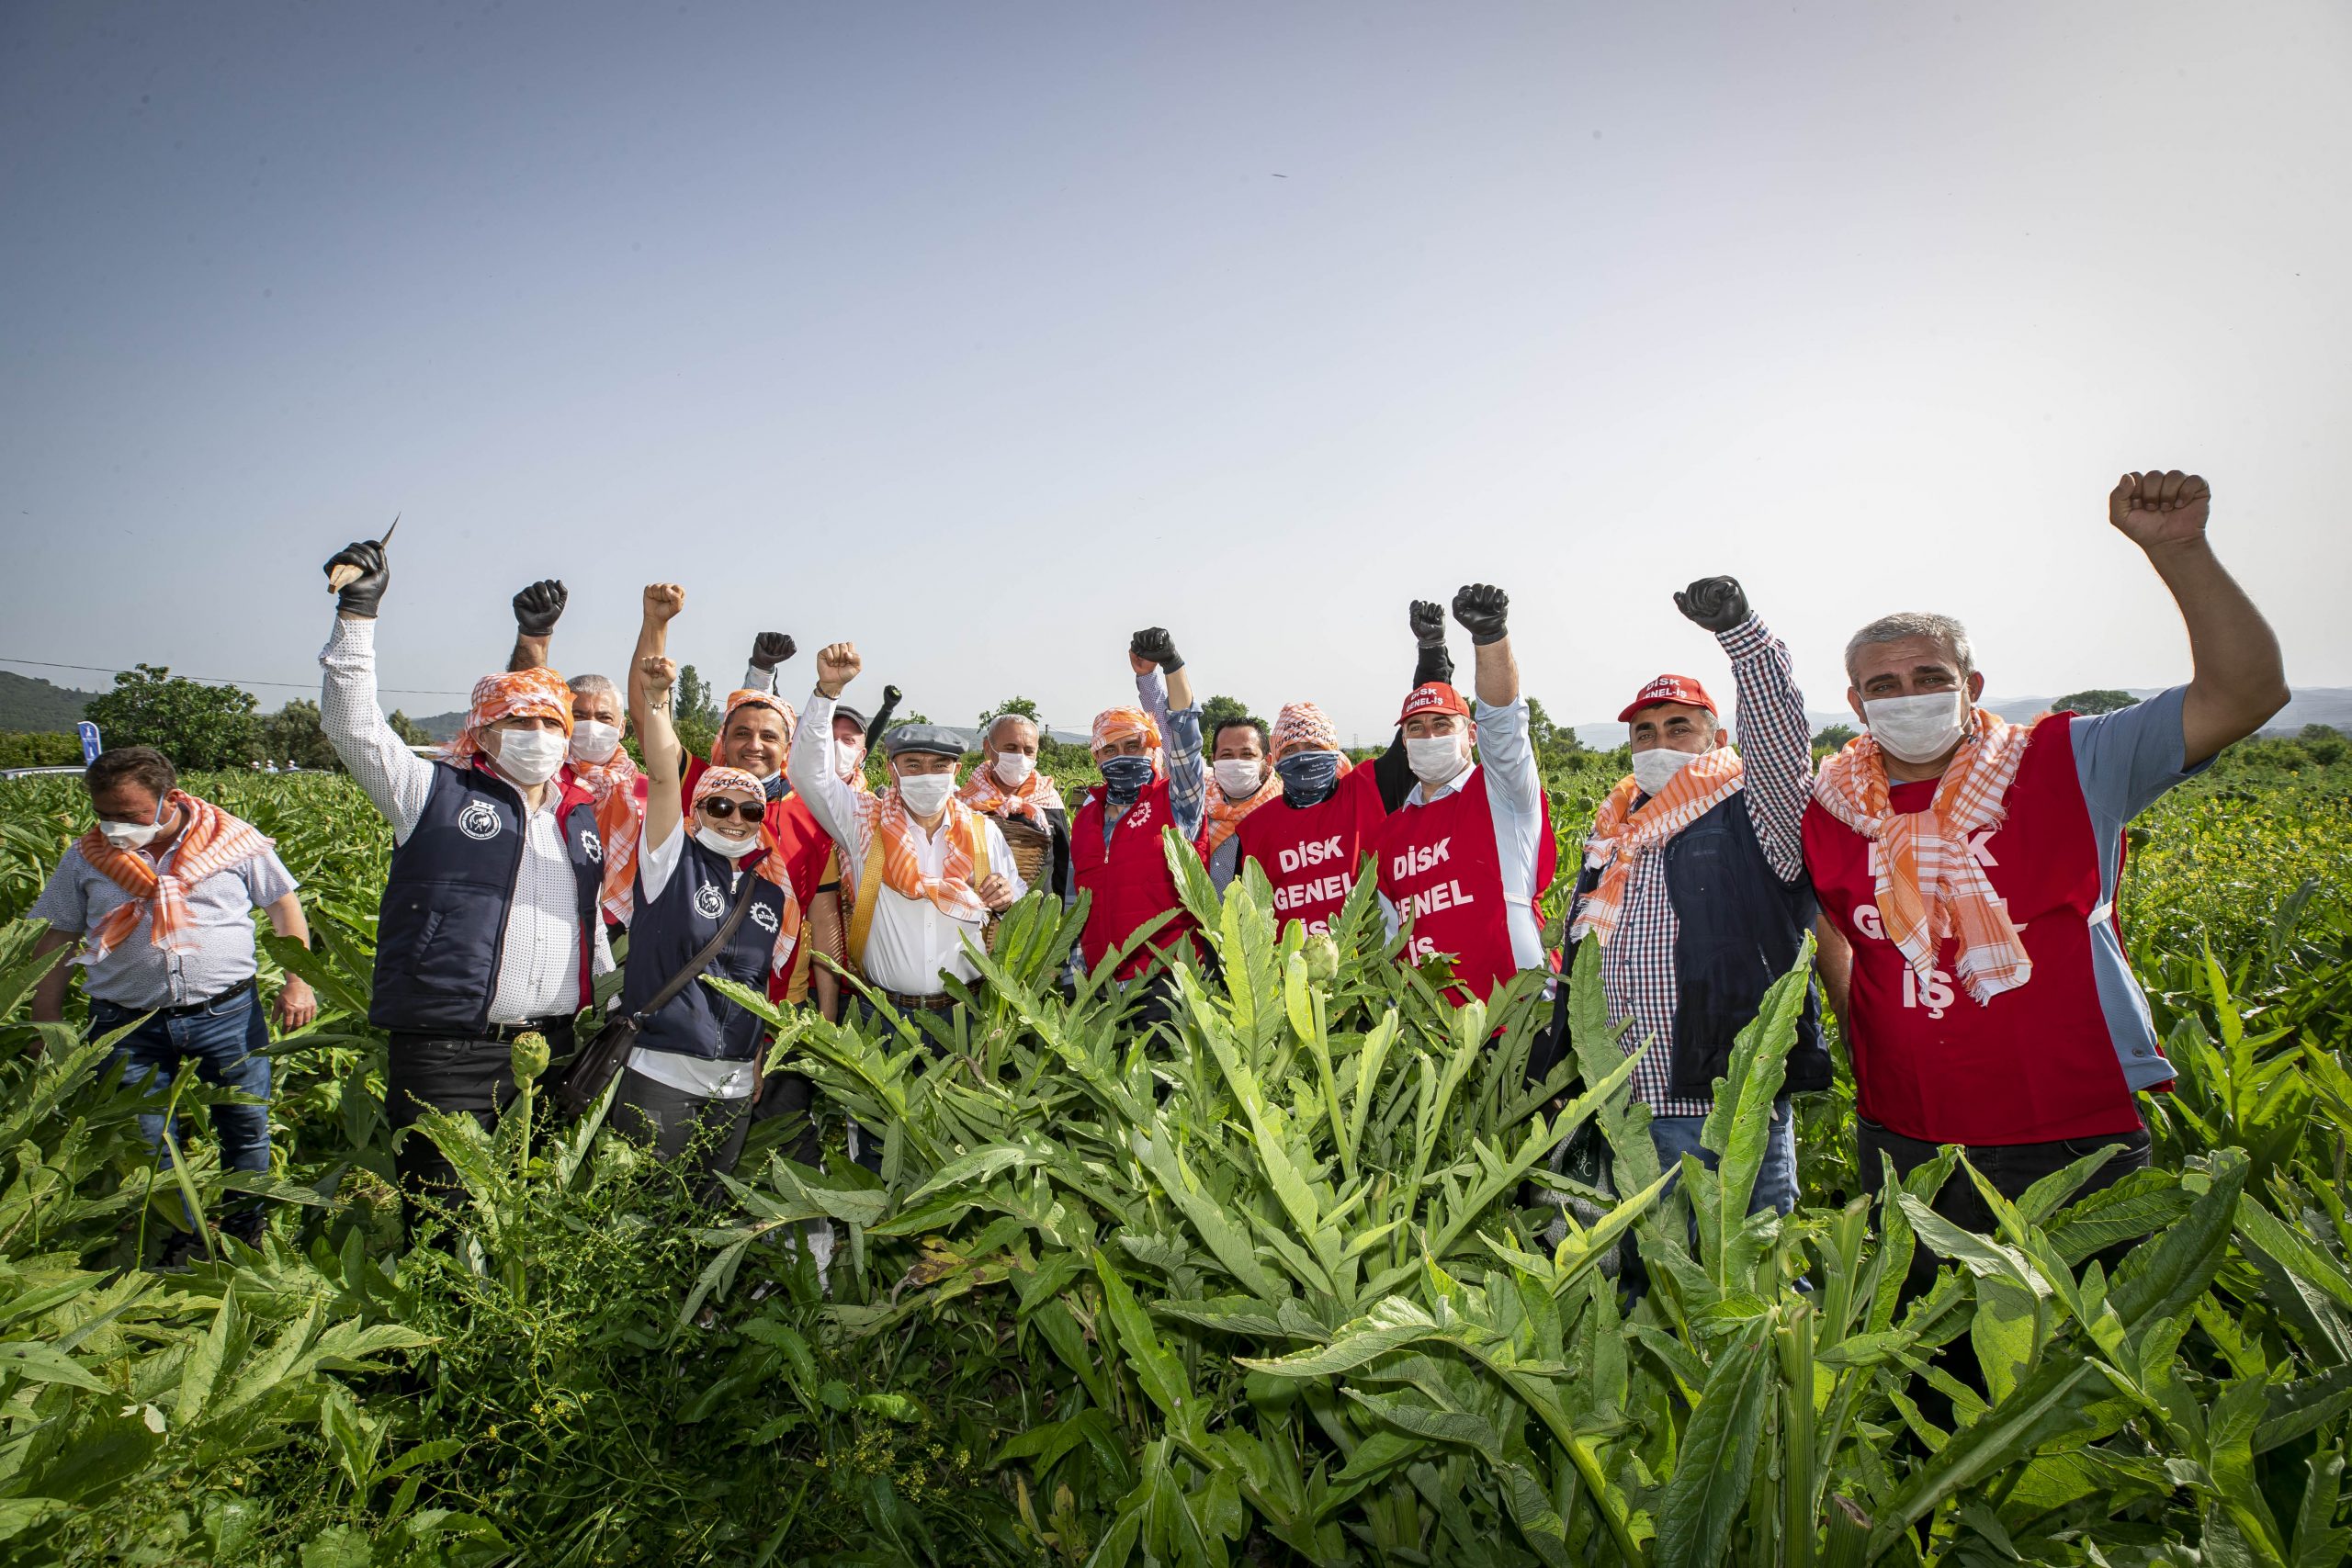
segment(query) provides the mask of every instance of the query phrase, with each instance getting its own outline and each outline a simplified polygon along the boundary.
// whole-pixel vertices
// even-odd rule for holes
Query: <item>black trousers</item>
[[[721,1099],[703,1096],[651,1079],[631,1067],[624,1067],[606,1123],[618,1135],[649,1146],[655,1156],[668,1163],[692,1156],[696,1170],[731,1174],[741,1150],[752,1117],[752,1098]]]
[[[509,1043],[486,1039],[394,1032],[390,1043],[386,1107],[389,1121],[396,1134],[412,1127],[426,1110],[469,1113],[488,1131],[515,1095]],[[462,1198],[465,1192],[454,1168],[435,1144],[422,1132],[396,1138],[395,1167],[402,1190],[404,1215],[413,1229],[417,1220],[416,1201],[422,1197],[447,1203]],[[569,1023],[544,1031],[555,1056],[566,1055],[573,1044]]]
[[[2120,1145],[2123,1150],[2093,1173],[2074,1196],[2076,1200],[2111,1185],[2149,1164],[2150,1136],[2144,1125],[2134,1132],[2077,1139],[2009,1145],[1966,1145],[1966,1157],[2005,1198],[2016,1201],[2036,1181],[2109,1145]],[[1860,1181],[1874,1192],[1882,1180],[1881,1155],[1891,1160],[1899,1177],[1935,1158],[1939,1145],[1899,1134],[1858,1115],[1856,1121]],[[1931,1206],[1936,1213],[1968,1231],[1994,1235],[1998,1223],[1973,1183],[1956,1168]],[[1915,1249],[1903,1299],[1924,1292],[1930,1286],[1939,1259],[1924,1247]],[[2099,1255],[2110,1275],[2130,1244]]]

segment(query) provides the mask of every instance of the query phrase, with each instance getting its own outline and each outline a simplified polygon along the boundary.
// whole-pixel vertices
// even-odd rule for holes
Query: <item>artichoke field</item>
[[[469,1189],[424,1247],[401,1248],[381,1103],[383,1044],[364,1022],[384,829],[344,780],[225,781],[213,796],[269,830],[309,891],[317,949],[266,945],[321,991],[321,1021],[277,1046],[277,1169],[262,1179],[219,1169],[192,1077],[169,1091],[194,1118],[178,1170],[153,1165],[99,1042],[24,1021],[37,927],[0,926],[0,1560],[339,1563],[644,1562],[2335,1564],[2352,1551],[2341,1495],[2352,1387],[2352,1225],[2345,1207],[2352,933],[2338,871],[2352,848],[2343,783],[2315,776],[2177,795],[2138,831],[2125,916],[2180,1083],[2147,1099],[2155,1167],[2074,1203],[2099,1153],[2006,1203],[1994,1235],[1961,1232],[1928,1208],[1939,1184],[1977,1179],[1952,1154],[1904,1182],[1852,1166],[1849,1089],[1800,1101],[1805,1201],[1794,1216],[1746,1215],[1803,984],[1784,979],[1739,1043],[1705,1133],[1721,1168],[1658,1168],[1588,952],[1565,981],[1571,1050],[1545,1083],[1528,1082],[1530,1043],[1553,1007],[1524,976],[1485,1007],[1448,1008],[1427,976],[1388,962],[1367,886],[1323,940],[1277,929],[1254,874],[1218,895],[1177,856],[1213,961],[1181,971],[1165,1029],[1136,1033],[1108,980],[1056,987],[1080,919],[1033,897],[1002,922],[968,1010],[879,1034],[772,1010],[776,1055],[881,1142],[878,1174],[841,1157],[795,1164],[788,1128],[763,1122],[718,1201],[526,1093],[492,1134],[461,1118],[428,1122]],[[21,912],[77,822],[71,780],[0,794],[0,916]],[[279,1204],[265,1246],[164,1275],[137,1267],[187,1215],[257,1189]],[[1918,1252],[1940,1265],[1925,1295],[1898,1289]]]

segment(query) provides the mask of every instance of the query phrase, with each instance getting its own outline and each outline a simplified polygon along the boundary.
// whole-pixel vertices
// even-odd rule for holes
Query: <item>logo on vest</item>
[[[581,848],[585,857],[592,863],[601,864],[604,859],[604,852],[600,839],[594,829],[583,828],[581,834]]]
[[[502,829],[497,808],[486,802],[475,801],[466,806],[458,815],[457,826],[465,836],[477,840],[487,840],[496,836]]]
[[[1149,822],[1151,815],[1151,801],[1147,797],[1138,801],[1136,805],[1124,818],[1124,826],[1133,829],[1141,829]]]
[[[764,903],[754,903],[749,910],[747,918],[773,935],[780,931],[779,920],[775,910]]]
[[[707,919],[718,919],[724,911],[726,905],[725,898],[715,884],[707,882],[699,885],[694,896],[694,904],[697,912]]]

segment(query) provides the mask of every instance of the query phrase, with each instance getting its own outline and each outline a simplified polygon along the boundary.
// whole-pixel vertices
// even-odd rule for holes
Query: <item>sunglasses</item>
[[[703,802],[699,808],[713,819],[725,821],[740,814],[743,821],[749,824],[756,824],[764,818],[764,803],[739,802],[729,798],[714,796]]]

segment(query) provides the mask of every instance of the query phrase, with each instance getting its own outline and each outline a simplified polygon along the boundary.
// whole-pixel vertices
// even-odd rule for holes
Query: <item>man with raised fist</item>
[[[1809,728],[1787,649],[1753,613],[1736,579],[1712,576],[1673,595],[1683,616],[1713,635],[1732,664],[1737,701],[1737,751],[1702,683],[1689,675],[1661,674],[1643,686],[1619,716],[1628,727],[1633,769],[1601,804],[1585,844],[1567,937],[1600,942],[1604,998],[1627,1053],[1649,1045],[1633,1078],[1635,1098],[1651,1107],[1650,1137],[1668,1171],[1688,1153],[1713,1169],[1718,1158],[1699,1138],[1736,1033],[1754,1018],[1766,990],[1795,962],[1816,910],[1804,871],[1801,823],[1812,785]],[[1791,1212],[1797,1194],[1792,1114],[1787,1093],[1827,1089],[1832,1070],[1821,1040],[1819,994],[1809,990],[1749,1208]]]
[[[1201,716],[1182,659],[1167,629],[1151,626],[1132,635],[1129,654],[1139,703],[1103,710],[1093,718],[1090,747],[1103,778],[1085,795],[1070,829],[1073,881],[1091,900],[1080,948],[1088,969],[1098,968],[1151,920],[1172,910],[1175,915],[1119,964],[1114,976],[1125,983],[1165,966],[1163,953],[1191,941],[1194,922],[1183,908],[1163,847],[1162,829],[1172,826],[1195,853],[1206,800]],[[1156,988],[1147,996],[1138,1019],[1147,1023],[1166,1014],[1166,992]]]
[[[1508,595],[1497,586],[1463,586],[1453,601],[1453,615],[1474,637],[1476,708],[1446,682],[1425,682],[1408,694],[1399,714],[1408,762],[1418,782],[1373,838],[1377,883],[1392,936],[1410,926],[1404,960],[1416,964],[1442,958],[1450,965],[1444,991],[1456,1003],[1487,998],[1517,971],[1550,968],[1534,905],[1554,880],[1556,853],[1507,626]]]
[[[1860,629],[1846,646],[1849,704],[1867,729],[1823,767],[1802,825],[1807,866],[1827,917],[1850,953],[1850,973],[1824,956],[1856,1076],[1860,1175],[1875,1188],[1883,1157],[1905,1173],[1950,1144],[1962,1145],[1978,1172],[2007,1197],[2107,1145],[2119,1149],[2084,1185],[2092,1191],[2146,1164],[2150,1139],[2133,1096],[2172,1077],[2121,944],[2113,912],[2124,828],[2137,813],[2273,716],[2290,697],[2275,635],[2206,541],[2211,493],[2201,477],[2156,469],[2123,475],[2109,496],[2109,523],[2142,550],[2175,599],[2186,624],[2194,671],[2191,682],[2118,712],[2087,717],[2062,712],[2015,724],[1977,705],[1985,682],[1963,626],[1943,615],[1889,615]],[[1967,1229],[1992,1233],[1995,1217],[1970,1180],[1946,1181],[1936,1209]]]

